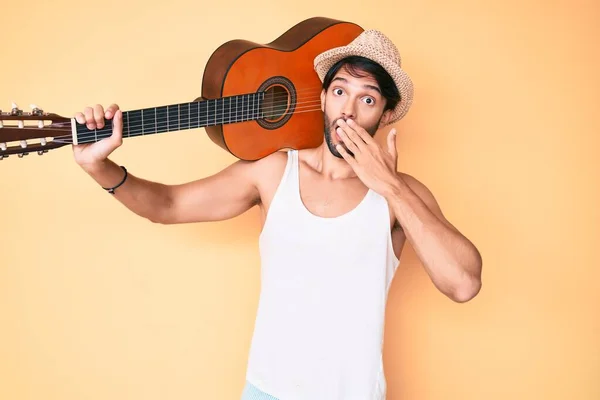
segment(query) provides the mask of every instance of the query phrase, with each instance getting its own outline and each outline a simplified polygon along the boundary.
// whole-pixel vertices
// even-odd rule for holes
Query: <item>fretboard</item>
[[[264,98],[264,92],[253,93],[195,102],[185,103],[126,111],[123,112],[123,138],[184,130],[216,125],[236,123],[264,118],[264,113],[262,105]],[[78,143],[88,143],[98,141],[112,135],[112,121],[106,121],[105,127],[101,129],[90,130],[84,125],[77,124],[77,135]]]

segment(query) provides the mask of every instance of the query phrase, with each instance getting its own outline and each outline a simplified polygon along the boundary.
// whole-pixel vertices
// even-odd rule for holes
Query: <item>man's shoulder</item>
[[[284,166],[287,162],[288,156],[287,151],[279,150],[281,151],[276,151],[268,155],[253,162],[255,164],[255,168],[261,170],[268,170]]]
[[[252,164],[252,172],[256,180],[257,184],[262,185],[271,183],[273,181],[279,181],[287,163],[288,156],[286,151],[276,151],[260,159],[251,162]]]

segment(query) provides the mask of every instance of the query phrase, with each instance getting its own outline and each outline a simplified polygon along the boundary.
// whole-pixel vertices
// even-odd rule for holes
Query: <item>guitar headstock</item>
[[[71,119],[60,116],[56,114],[46,113],[35,105],[31,105],[31,112],[26,112],[20,109],[14,102],[10,111],[4,111],[0,109],[0,160],[16,153],[21,158],[30,153],[36,152],[40,155],[42,155],[50,150],[72,143],[71,131],[72,133]]]

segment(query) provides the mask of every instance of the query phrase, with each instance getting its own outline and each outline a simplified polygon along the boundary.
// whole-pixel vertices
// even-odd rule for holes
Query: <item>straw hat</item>
[[[401,99],[393,111],[388,124],[398,121],[408,112],[413,100],[413,84],[411,79],[401,67],[401,58],[398,49],[389,38],[379,31],[370,29],[364,31],[348,45],[334,48],[326,51],[318,55],[314,60],[314,68],[322,82],[330,68],[338,61],[344,58],[352,55],[365,57],[380,64],[389,74],[394,81],[401,95]]]

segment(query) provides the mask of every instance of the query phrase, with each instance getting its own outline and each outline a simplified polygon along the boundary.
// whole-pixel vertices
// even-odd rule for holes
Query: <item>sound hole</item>
[[[265,129],[274,130],[283,126],[291,118],[294,113],[296,104],[296,91],[293,83],[288,79],[282,76],[277,76],[269,79],[262,84],[257,92],[264,92],[264,97],[261,106],[261,111],[263,118],[257,120],[258,124]]]
[[[286,88],[280,85],[273,85],[265,91],[263,102],[264,119],[270,122],[275,122],[281,119],[285,114],[289,107],[290,101],[290,96]]]

